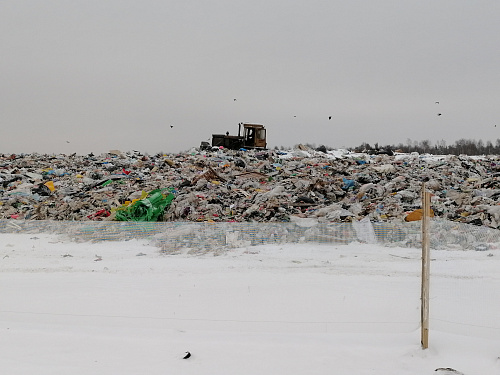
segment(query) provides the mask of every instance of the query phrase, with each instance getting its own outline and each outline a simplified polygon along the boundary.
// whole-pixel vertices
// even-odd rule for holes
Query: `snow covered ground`
[[[355,244],[341,246],[311,245],[264,246],[236,249],[221,255],[164,254],[144,241],[89,243],[70,243],[50,234],[0,234],[0,368],[4,374],[239,374],[338,374],[375,375],[454,374],[477,375],[500,374],[500,250],[477,251],[445,250],[431,252],[430,349],[422,350],[420,346],[420,250]],[[182,359],[187,350],[191,353],[190,359]]]

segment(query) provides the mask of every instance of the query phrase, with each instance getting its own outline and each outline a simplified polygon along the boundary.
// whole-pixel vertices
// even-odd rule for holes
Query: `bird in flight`
[[[437,116],[441,116],[443,114],[439,113],[438,112]]]
[[[329,116],[329,120],[331,120],[332,116]]]
[[[236,101],[238,99],[234,98],[233,101]]]
[[[436,101],[435,104],[439,104],[439,101]]]
[[[170,125],[170,128],[173,128],[173,125]]]

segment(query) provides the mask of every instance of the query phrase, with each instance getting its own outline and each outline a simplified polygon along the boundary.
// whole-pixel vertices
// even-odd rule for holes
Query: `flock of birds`
[[[440,116],[442,116],[442,114],[443,113],[439,112],[437,114],[438,118]],[[435,101],[435,104],[439,105],[440,103],[439,101]],[[332,116],[328,116],[328,120],[331,120],[332,118]],[[173,128],[174,126],[175,125],[170,125],[170,128]],[[233,101],[237,101],[236,97],[235,99],[234,97]],[[292,117],[296,118],[297,116],[295,115]],[[70,143],[70,141],[66,141],[66,143]],[[495,127],[497,127],[496,123],[494,126]]]
[[[442,116],[442,113],[437,113],[437,116]],[[332,118],[332,116],[328,116],[328,120],[331,120]],[[234,102],[238,100],[235,97],[233,100]],[[435,104],[439,104],[439,101],[436,101]],[[170,128],[172,128],[175,126],[171,125],[170,124]],[[297,116],[295,115],[292,117],[296,118]],[[496,125],[495,126],[496,128]]]
[[[441,116],[443,114],[441,113],[437,113],[437,116]],[[439,104],[439,101],[436,101],[435,104]]]
[[[439,112],[437,114],[438,118],[440,116],[442,116],[442,114],[443,113]],[[440,103],[439,101],[435,101],[435,104],[439,105]],[[332,116],[328,116],[328,120],[331,120],[332,118]],[[232,100],[235,102],[238,100],[235,98]],[[170,128],[173,128],[174,126],[175,125],[170,125]],[[292,117],[296,118],[297,116],[295,115]],[[495,127],[497,127],[496,123],[494,126]],[[66,142],[69,143],[69,141]]]

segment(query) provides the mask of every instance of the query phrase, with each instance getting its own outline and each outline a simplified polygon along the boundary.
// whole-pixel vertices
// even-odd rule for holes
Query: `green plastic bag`
[[[167,206],[169,206],[174,198],[174,195],[168,187],[163,189],[157,189],[150,192],[146,198],[138,201],[128,206],[118,208],[116,211],[115,220],[120,221],[157,221],[158,217],[162,214]],[[162,192],[169,189],[169,193],[166,195]]]

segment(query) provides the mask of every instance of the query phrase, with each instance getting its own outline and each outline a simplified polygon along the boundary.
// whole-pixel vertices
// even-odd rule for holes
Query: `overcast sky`
[[[60,0],[0,0],[0,153],[42,152],[73,153],[139,150],[150,153],[182,151],[209,139],[212,133],[237,133],[238,122],[262,123],[268,129],[268,146],[292,146],[299,143],[323,144],[331,147],[356,146],[363,142],[385,144],[406,143],[407,139],[455,142],[460,138],[495,141],[500,135],[500,1],[496,0],[320,0],[175,0]]]

